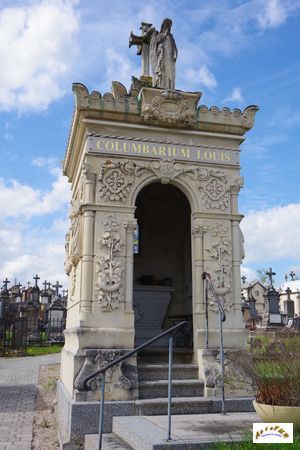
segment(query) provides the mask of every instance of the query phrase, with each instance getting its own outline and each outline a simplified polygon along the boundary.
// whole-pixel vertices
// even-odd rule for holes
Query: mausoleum
[[[159,32],[150,24],[141,24],[141,35],[130,34],[130,45],[137,45],[137,53],[142,57],[142,73],[139,78],[133,77],[129,91],[118,81],[112,81],[112,90],[108,93],[91,92],[82,84],[74,83],[75,108],[63,168],[72,188],[70,218],[71,224],[66,239],[66,270],[69,276],[69,293],[65,345],[62,352],[61,379],[58,389],[58,408],[63,439],[66,443],[89,432],[97,432],[99,389],[86,390],[83,383],[86,376],[143,342],[182,320],[189,321],[189,327],[175,337],[175,362],[179,363],[182,379],[193,380],[187,387],[187,394],[179,390],[175,397],[216,396],[219,340],[219,313],[213,297],[209,296],[209,308],[205,319],[203,272],[209,273],[216,291],[224,303],[227,318],[223,325],[225,349],[233,350],[245,348],[246,334],[241,309],[240,267],[243,256],[243,238],[239,224],[243,217],[238,211],[238,194],[244,183],[240,173],[240,144],[244,141],[246,132],[252,128],[257,107],[250,106],[243,110],[199,104],[202,93],[177,90],[175,79],[177,48],[171,32],[172,21],[166,18]],[[109,373],[106,385],[106,398],[110,401],[111,415],[117,410],[119,415],[136,413],[140,400],[166,396],[153,385],[147,390],[144,374],[147,365],[161,364],[167,343],[164,339],[155,343],[143,360],[135,356]],[[96,379],[92,388],[100,386]],[[208,346],[205,341],[207,325]]]

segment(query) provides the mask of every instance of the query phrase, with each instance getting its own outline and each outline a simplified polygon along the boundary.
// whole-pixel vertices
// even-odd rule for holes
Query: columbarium
[[[207,319],[205,315],[203,273],[209,273],[216,291],[222,299],[227,316],[224,328],[224,349],[234,351],[245,347],[246,334],[241,309],[240,267],[243,256],[243,237],[239,226],[242,216],[238,210],[238,195],[244,181],[240,175],[240,147],[246,132],[252,128],[257,107],[249,106],[245,110],[200,106],[201,92],[187,92],[176,89],[175,79],[177,48],[171,29],[172,21],[166,18],[158,30],[152,24],[142,23],[139,34],[130,33],[129,46],[134,46],[142,61],[142,72],[139,78],[133,76],[129,91],[119,81],[113,81],[111,92],[102,95],[96,91],[91,92],[82,84],[74,83],[75,107],[63,168],[72,188],[69,231],[66,237],[66,271],[69,276],[68,312],[61,366],[61,380],[58,386],[58,412],[62,442],[80,442],[84,434],[97,432],[99,403],[99,380],[94,379],[92,389],[86,390],[84,380],[87,376],[143,342],[182,320],[190,324],[174,338],[175,364],[180,363],[174,376],[174,397],[191,397],[191,402],[197,397],[217,395],[219,332],[219,313],[213,298],[209,297]],[[167,340],[163,339],[139,356],[134,356],[108,372],[105,386],[108,416],[145,413],[141,406],[143,399],[166,397],[163,381],[163,361]],[[176,394],[176,377],[186,381]],[[206,324],[208,324],[208,345],[206,345]],[[152,369],[152,375],[148,376],[146,371]],[[111,428],[107,418],[106,429]]]

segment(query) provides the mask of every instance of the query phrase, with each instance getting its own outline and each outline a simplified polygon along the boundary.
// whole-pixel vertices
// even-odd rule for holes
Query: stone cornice
[[[176,127],[207,131],[233,133],[242,135],[253,127],[255,115],[259,108],[254,105],[248,106],[243,112],[239,109],[235,108],[231,111],[227,106],[220,109],[216,106],[208,107],[204,105],[196,106],[201,94],[198,92],[193,93],[181,91],[171,91],[154,88],[143,87],[138,97],[132,96],[123,92],[121,95],[113,89],[114,95],[111,93],[106,93],[102,96],[99,92],[95,91],[89,93],[88,89],[82,84],[78,83],[73,83],[73,89],[75,96],[75,106],[76,110],[87,110],[95,113],[99,116],[110,121],[114,116],[127,115],[122,119],[128,122],[134,122]],[[191,117],[192,111],[196,117]]]
[[[94,91],[90,93],[84,85],[79,83],[74,83],[73,88],[75,99],[75,107],[70,134],[63,166],[64,172],[73,183],[77,165],[80,163],[88,122],[94,121],[113,122],[132,127],[136,126],[154,130],[156,128],[162,130],[172,128],[173,133],[188,133],[217,137],[227,135],[229,139],[244,141],[243,135],[252,128],[258,107],[254,106],[247,107],[243,112],[238,109],[231,110],[225,107],[221,109],[214,106],[210,108],[203,105],[197,107],[197,103],[202,93],[192,93],[180,91],[173,91],[143,87],[138,97],[128,94],[125,88],[112,89],[113,93],[107,93],[102,96],[99,92]]]

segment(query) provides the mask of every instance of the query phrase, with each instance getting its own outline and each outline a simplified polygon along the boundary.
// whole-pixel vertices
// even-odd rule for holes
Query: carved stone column
[[[193,252],[193,265],[194,269],[193,276],[193,285],[194,287],[193,291],[194,305],[193,304],[194,309],[193,314],[204,314],[203,284],[202,276],[204,271],[203,252],[203,238],[205,227],[198,221],[194,221],[192,228],[192,234],[194,239]]]
[[[93,258],[94,236],[94,229],[95,213],[90,210],[86,210],[83,215],[83,241],[82,264],[82,269],[81,292],[81,300],[80,309],[81,311],[90,313],[92,310],[93,282]]]
[[[125,312],[129,313],[133,313],[133,267],[134,269],[133,253],[134,231],[136,230],[137,224],[136,219],[128,219],[124,221],[124,225],[126,229],[126,248],[125,263],[126,279],[125,302]]]
[[[242,260],[241,250],[242,244],[242,237],[240,229],[238,220],[232,220],[231,225],[232,251],[232,281],[233,303],[233,309],[236,311],[241,309],[241,281],[240,283],[241,275],[240,267]],[[235,181],[234,185],[231,188],[231,214],[238,214],[238,196],[240,189],[243,185],[243,177],[238,177]]]

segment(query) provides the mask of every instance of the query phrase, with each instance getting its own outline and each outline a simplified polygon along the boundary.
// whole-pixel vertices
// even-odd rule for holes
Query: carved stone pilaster
[[[205,264],[205,271],[210,273],[215,289],[216,293],[223,298],[225,310],[230,311],[232,304],[231,280],[232,278],[232,263],[231,240],[231,234],[226,225],[221,223],[214,223],[209,229],[209,233],[207,234],[206,245],[206,250],[210,259]],[[217,306],[214,301],[213,297],[209,294],[209,305],[211,310],[215,312],[219,311]]]
[[[116,309],[119,309],[124,300],[123,285],[123,259],[120,255],[124,243],[121,238],[120,229],[120,222],[117,221],[115,215],[106,215],[106,221],[104,225],[104,231],[102,236],[98,242],[99,248],[104,252],[97,262],[97,267],[96,271],[97,275],[97,281],[95,287],[96,298],[99,304],[104,311],[112,311]]]
[[[125,261],[126,279],[125,302],[125,311],[133,314],[133,274],[134,266],[133,255],[133,251],[134,233],[136,229],[137,225],[137,219],[126,219],[124,222],[124,226],[126,230],[126,252]]]
[[[71,207],[69,217],[71,221],[70,228],[66,236],[65,253],[65,270],[68,276],[72,269],[72,267],[77,265],[81,257],[82,253],[82,213],[79,200],[75,199],[71,199]]]

